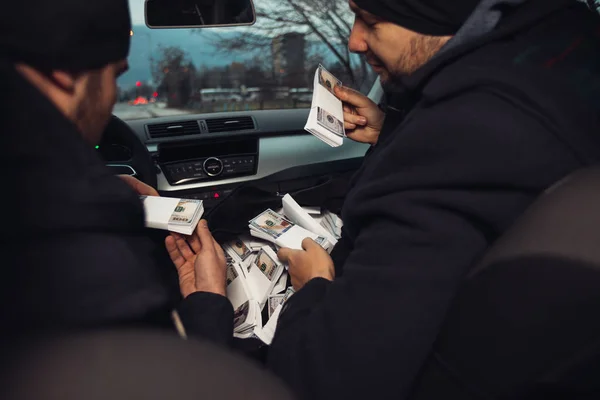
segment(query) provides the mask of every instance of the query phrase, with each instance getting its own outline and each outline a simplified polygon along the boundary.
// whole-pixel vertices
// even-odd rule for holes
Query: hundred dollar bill
[[[267,251],[260,249],[259,253],[255,262],[254,263],[263,274],[269,281],[273,281],[277,267],[281,264],[277,262],[273,256],[268,254]]]
[[[234,257],[238,259],[239,262],[243,262],[247,260],[252,254],[252,250],[246,244],[243,240],[239,239],[231,242],[226,245],[225,251]]]
[[[345,135],[343,106],[341,100],[336,97],[334,90],[336,86],[342,86],[342,82],[329,72],[320,64],[315,73],[313,84],[313,97],[307,122],[304,129],[332,147],[342,146]]]
[[[281,300],[281,302],[275,306],[273,310],[269,309],[270,314],[268,322],[266,323],[264,327],[254,330],[259,339],[265,343],[265,344],[270,345],[272,341],[275,334],[276,329],[279,316],[283,309],[285,303],[294,292],[292,288],[289,288],[288,290]],[[273,305],[278,301],[274,300]],[[268,306],[271,307],[271,304]]]
[[[247,321],[250,309],[250,305],[249,301],[246,301],[235,310],[234,311],[234,319],[233,323],[234,329],[240,328],[241,327],[245,325],[243,324]]]
[[[317,106],[317,120],[318,124],[333,133],[339,136],[344,136],[345,131],[343,122],[332,115],[323,109]]]
[[[228,263],[226,271],[226,286],[228,286],[239,276],[233,263]]]
[[[268,299],[268,314],[270,318],[272,314],[278,306],[285,303],[295,292],[293,288],[289,287],[285,293],[272,295]]]
[[[295,224],[281,215],[269,209],[250,221],[249,227],[251,236],[269,241],[279,247],[286,247],[298,250],[302,250],[302,241],[306,238],[310,238],[314,240],[322,247],[329,252],[333,247],[332,243],[324,237]]]
[[[281,215],[270,209],[268,209],[261,214],[250,221],[250,227],[265,233],[274,239],[276,239],[282,235],[294,226],[294,224]]]
[[[279,305],[283,303],[283,300],[285,296],[285,294],[276,294],[278,295],[273,295],[269,296],[268,301],[268,313],[269,319],[272,315],[272,314]]]
[[[199,200],[193,200],[163,197],[153,196],[140,196],[145,212],[145,220],[146,226],[150,228],[166,230],[191,236],[204,212],[203,202]]]
[[[265,246],[260,250],[256,259],[251,265],[247,275],[247,282],[254,299],[258,301],[261,308],[266,304],[267,297],[272,291],[277,281],[283,273],[284,267],[279,261],[275,253],[269,247]]]

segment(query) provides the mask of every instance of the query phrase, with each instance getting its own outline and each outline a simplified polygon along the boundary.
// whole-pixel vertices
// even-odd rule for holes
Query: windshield
[[[129,0],[133,26],[129,59],[129,71],[118,79],[118,100],[113,113],[124,120],[186,114],[268,109],[310,108],[314,73],[320,62],[346,85],[367,93],[376,77],[363,58],[349,53],[347,46],[353,19],[346,0],[296,0],[292,1],[255,0],[257,23],[251,26],[226,28],[186,29],[149,29],[144,23],[144,0]]]

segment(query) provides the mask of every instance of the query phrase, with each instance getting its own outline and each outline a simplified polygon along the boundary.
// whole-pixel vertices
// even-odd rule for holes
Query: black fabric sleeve
[[[431,108],[409,122],[382,147],[374,150],[360,180],[346,199],[344,214],[345,229],[353,234],[353,246],[343,266],[344,274],[331,283],[315,280],[291,298],[288,308],[284,311],[269,353],[268,367],[281,377],[304,398],[406,398],[412,382],[429,354],[450,303],[464,274],[488,246],[540,192],[579,165],[573,156],[533,119],[521,114],[505,102],[486,94],[476,93],[442,106],[443,111]],[[474,104],[479,107],[466,118],[463,110],[472,110]]]
[[[291,297],[285,304],[279,319],[278,322],[278,329],[283,326],[289,325],[293,325],[295,321],[306,316],[311,310],[314,307],[322,300],[326,293],[327,289],[332,282],[323,278],[315,278],[310,281],[299,291]]]
[[[224,296],[212,293],[204,292],[195,292],[184,299],[177,310],[178,312],[188,337],[195,337],[216,343],[226,345],[231,344],[233,333],[233,316],[234,310],[229,300]]]

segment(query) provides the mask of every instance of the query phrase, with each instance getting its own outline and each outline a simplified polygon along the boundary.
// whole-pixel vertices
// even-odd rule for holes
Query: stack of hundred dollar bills
[[[308,237],[313,239],[329,252],[341,237],[342,220],[336,215],[316,208],[301,207],[287,194],[282,200],[283,209],[275,211],[268,209],[250,221],[250,236],[244,236],[223,245],[227,260],[227,296],[234,308],[234,336],[240,338],[257,338],[269,345],[272,341],[280,312],[288,298],[294,293],[288,282],[287,266],[280,262],[276,254],[280,247],[288,247],[301,250],[302,240]],[[263,326],[263,314],[269,317]],[[262,313],[266,306],[267,312]]]
[[[321,65],[319,65],[314,77],[313,91],[313,95],[311,107],[305,128],[305,130],[309,132],[324,142],[333,147],[341,146],[346,135],[344,127],[344,118],[342,101],[335,96],[335,86],[341,87],[343,83]]]

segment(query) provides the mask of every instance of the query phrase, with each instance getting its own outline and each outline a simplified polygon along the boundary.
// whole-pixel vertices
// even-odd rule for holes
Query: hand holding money
[[[334,89],[336,95],[343,103],[344,127],[346,131],[347,137],[358,142],[376,144],[385,118],[385,113],[370,99],[361,93],[346,87],[336,86]]]
[[[295,250],[288,248],[284,248],[280,249],[277,255],[281,262],[287,263],[290,266],[288,271],[291,278],[292,285],[295,291],[299,290],[309,281],[315,278],[324,278],[332,281],[335,275],[335,271],[333,261],[327,252],[310,238],[307,238],[302,241],[302,246],[303,250]]]
[[[327,250],[332,250],[332,245],[325,237],[301,227],[290,221],[281,215],[268,208],[267,210],[256,217],[249,222],[250,233],[254,237],[269,241],[280,247],[286,247],[299,250],[302,250],[302,240],[306,238],[311,238],[317,243]]]
[[[290,262],[293,270],[292,282],[298,289],[311,279],[318,277],[333,279],[334,273],[333,262],[327,253],[341,236],[343,222],[337,215],[318,207],[302,207],[288,194],[282,198],[282,209],[278,211],[267,209],[249,222],[250,235],[244,235],[222,244],[226,261],[226,296],[231,303],[234,310],[234,337],[241,339],[256,338],[270,345],[276,332],[278,318],[287,300],[295,291],[288,286],[288,274],[284,269],[288,266],[281,263],[276,251],[281,248],[279,256]],[[197,252],[200,244],[195,242],[193,236],[187,238],[191,248]],[[185,246],[180,246],[185,257],[186,250]],[[268,317],[265,324],[262,316]],[[304,238],[312,239],[303,243]],[[181,251],[175,256],[181,256]]]
[[[196,235],[187,240],[181,235],[174,233],[168,236],[165,241],[166,247],[171,259],[178,271],[180,288],[183,298],[198,291],[226,295],[226,259],[222,249],[212,236],[204,219],[197,224]]]

